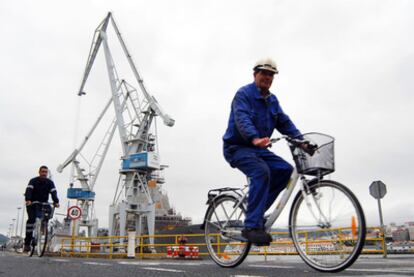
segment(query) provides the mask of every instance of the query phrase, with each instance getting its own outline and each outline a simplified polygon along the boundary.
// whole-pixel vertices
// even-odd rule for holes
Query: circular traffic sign
[[[68,208],[68,214],[69,218],[73,219],[71,220],[76,220],[80,218],[82,214],[81,208],[78,206],[72,206]]]
[[[384,197],[387,191],[386,188],[385,184],[381,181],[375,181],[369,186],[370,194],[376,199],[380,199]]]

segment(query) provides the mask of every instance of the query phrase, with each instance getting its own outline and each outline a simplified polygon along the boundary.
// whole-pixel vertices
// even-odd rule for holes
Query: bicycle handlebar
[[[283,136],[275,138],[271,138],[269,147],[271,147],[273,143],[275,143],[283,139],[285,139],[289,144],[295,148],[300,148],[312,157],[319,145],[313,144],[306,140],[293,138],[285,135],[283,135]]]
[[[49,205],[54,207],[55,205],[55,203],[47,202],[33,201],[31,201],[32,206],[34,204]]]

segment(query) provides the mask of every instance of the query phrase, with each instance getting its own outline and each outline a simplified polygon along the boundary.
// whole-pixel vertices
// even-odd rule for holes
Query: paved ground
[[[263,257],[253,256],[248,258],[245,262],[235,269],[224,269],[217,266],[207,258],[198,261],[182,260],[114,260],[47,257],[40,258],[36,257],[29,257],[17,254],[0,252],[0,277],[51,276],[86,276],[94,277],[115,276],[119,277],[125,276],[238,276],[331,276],[339,277],[344,276],[414,276],[414,255],[395,255],[383,260],[380,256],[363,256],[350,268],[345,271],[334,274],[322,274],[313,270],[306,265],[296,256],[274,256],[265,261]]]

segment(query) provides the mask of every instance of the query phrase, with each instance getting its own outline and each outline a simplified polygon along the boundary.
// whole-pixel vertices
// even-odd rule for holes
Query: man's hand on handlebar
[[[313,155],[318,147],[318,146],[307,141],[303,141],[305,142],[301,143],[299,147],[304,151],[311,156],[313,156]]]
[[[252,144],[257,147],[261,148],[265,148],[269,147],[270,143],[270,138],[268,137],[264,137],[266,138],[256,138],[252,140]]]
[[[59,203],[55,203],[52,205],[56,208],[59,208],[60,206],[60,204]]]
[[[26,201],[26,206],[30,206],[32,203],[32,201]]]

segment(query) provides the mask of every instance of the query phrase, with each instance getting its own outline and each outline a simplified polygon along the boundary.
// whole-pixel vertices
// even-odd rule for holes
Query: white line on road
[[[208,264],[212,264],[210,263],[209,263],[203,262],[205,263],[199,262],[183,262],[177,261],[179,262],[163,262],[162,265],[171,265],[188,266],[199,266]]]
[[[387,263],[398,264],[402,264],[406,263],[413,264],[413,260],[385,260],[385,259],[381,261],[370,260],[366,259],[361,259],[356,261],[357,264],[382,264]]]
[[[147,267],[143,267],[143,269],[150,270],[159,271],[172,272],[181,273],[186,271],[181,270],[169,269],[165,268],[161,268]]]
[[[208,265],[212,263],[196,261],[194,262],[183,262],[179,261],[175,262],[153,262],[133,261],[121,261],[117,263],[119,264],[130,265],[152,266],[167,265],[171,265],[176,266],[174,265],[181,266],[195,266]]]
[[[273,268],[288,269],[294,268],[293,266],[289,266],[275,265],[248,265],[249,267],[262,268]]]
[[[91,261],[89,262],[83,262],[83,264],[93,265],[106,266],[110,266],[112,265],[108,263],[96,262]]]
[[[71,262],[69,260],[63,259],[51,259],[52,261],[59,262]]]
[[[359,269],[349,268],[345,270],[347,271],[366,272],[381,272],[400,273],[414,273],[414,268],[393,268],[389,269],[387,268],[369,269]]]
[[[231,277],[266,277],[266,276],[252,275],[231,275]]]
[[[373,277],[371,276],[380,277],[410,277],[410,275],[393,274],[377,275],[378,274],[373,275],[369,274],[370,275],[359,275],[359,277]],[[348,277],[351,275],[337,275],[334,277]]]
[[[149,262],[133,261],[119,261],[118,264],[129,265],[141,265],[146,266],[144,265],[153,266],[161,265],[161,263],[157,262]]]

